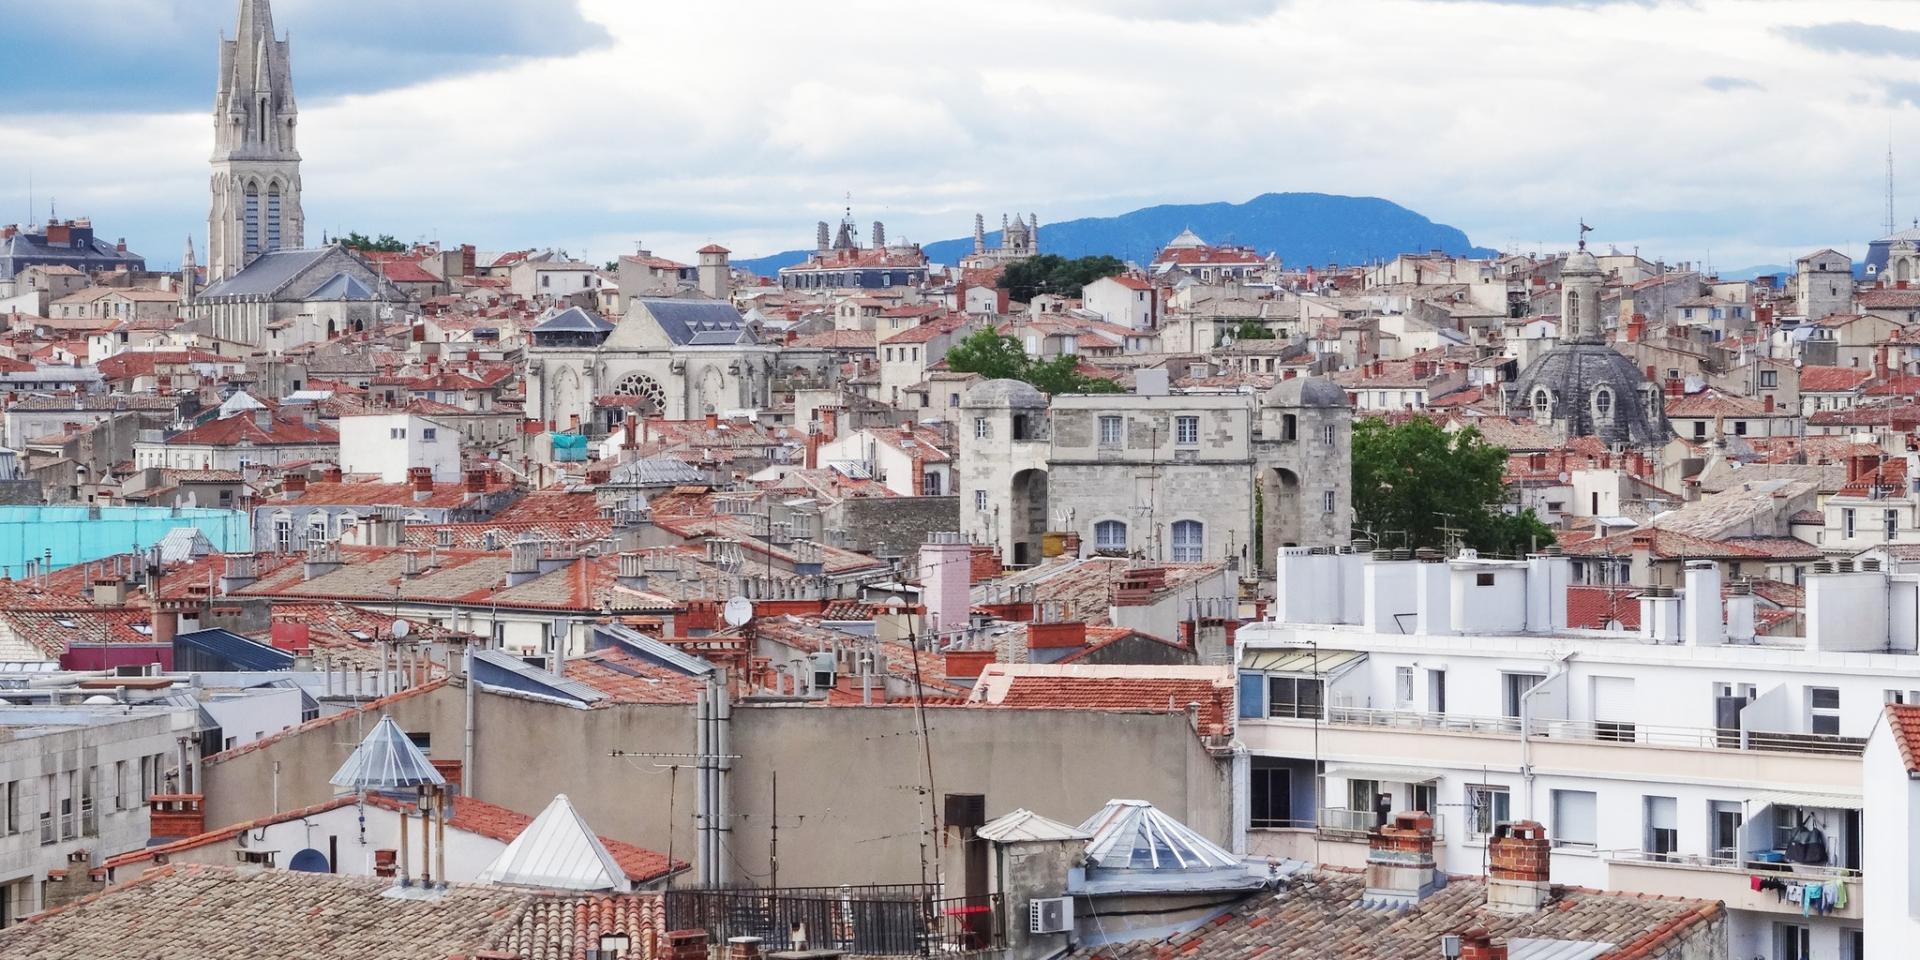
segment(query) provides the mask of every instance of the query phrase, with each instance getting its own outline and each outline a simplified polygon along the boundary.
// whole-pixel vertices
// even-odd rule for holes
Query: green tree
[[[1395,425],[1374,417],[1355,422],[1352,447],[1352,498],[1356,526],[1383,538],[1404,531],[1410,547],[1446,547],[1445,527],[1458,528],[1464,545],[1489,554],[1519,555],[1552,542],[1553,532],[1529,510],[1514,516],[1503,511],[1508,492],[1504,479],[1508,451],[1488,443],[1472,428],[1450,433],[1422,417]]]
[[[1272,330],[1256,320],[1249,319],[1243,321],[1233,334],[1235,340],[1268,340],[1275,339],[1275,335]]]
[[[391,235],[383,234],[376,239],[371,239],[367,236],[356,231],[338,240],[339,243],[350,249],[368,252],[379,252],[398,253],[407,251],[407,245]]]
[[[1078,358],[1071,355],[1061,355],[1048,360],[1036,360],[1027,355],[1018,340],[991,329],[982,329],[950,348],[945,359],[951,369],[961,372],[977,373],[989,379],[1015,379],[1024,381],[1049,394],[1080,393],[1120,393],[1120,386],[1110,379],[1087,376],[1078,370]]]
[[[1029,301],[1040,294],[1052,294],[1067,297],[1079,297],[1085,285],[1101,278],[1118,274],[1125,270],[1125,264],[1116,258],[1104,255],[1078,258],[1070,260],[1055,254],[1041,254],[1008,265],[1001,278],[1001,285],[1014,300]]]

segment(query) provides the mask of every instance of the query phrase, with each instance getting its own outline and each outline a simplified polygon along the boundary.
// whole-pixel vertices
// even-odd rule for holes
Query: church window
[[[244,201],[244,248],[248,261],[261,252],[260,194],[258,184],[250,184],[245,188]]]
[[[614,386],[615,396],[636,397],[643,401],[640,408],[641,415],[659,415],[665,412],[665,396],[664,389],[656,380],[644,374],[637,373],[626,376]]]
[[[1602,419],[1608,419],[1612,416],[1613,400],[1612,391],[1602,387],[1595,392],[1593,403],[1595,414]]]
[[[264,144],[268,137],[268,100],[265,96],[260,101],[260,106],[258,115],[259,139]]]
[[[281,249],[282,241],[282,195],[280,186],[276,183],[269,188],[267,203],[265,228],[266,234],[266,242],[263,252],[273,252]]]

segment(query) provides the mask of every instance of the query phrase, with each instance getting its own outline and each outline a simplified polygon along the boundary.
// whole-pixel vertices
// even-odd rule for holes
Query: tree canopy
[[[381,234],[376,240],[356,231],[338,239],[338,242],[347,248],[367,252],[378,252],[397,253],[404,252],[408,249],[406,244],[391,235]]]
[[[1028,356],[1017,339],[999,333],[992,329],[982,329],[951,347],[945,357],[949,368],[961,372],[977,373],[988,379],[1015,379],[1024,381],[1049,394],[1076,393],[1119,393],[1119,387],[1113,380],[1088,376],[1078,371],[1078,357],[1064,354],[1047,360],[1038,360]]]
[[[1050,294],[1066,297],[1079,297],[1085,285],[1101,278],[1115,275],[1125,271],[1125,264],[1114,257],[1105,255],[1084,257],[1070,260],[1055,254],[1041,254],[1007,265],[1001,279],[1001,286],[1008,290],[1011,299],[1028,302],[1037,295]]]
[[[1396,424],[1368,417],[1354,424],[1352,448],[1352,498],[1356,528],[1370,530],[1381,543],[1398,547],[1403,533],[1408,547],[1446,548],[1448,535],[1442,528],[1456,528],[1463,545],[1487,554],[1522,555],[1553,541],[1552,531],[1529,510],[1516,515],[1505,512],[1507,489],[1504,479],[1508,451],[1488,443],[1471,427],[1451,434],[1422,417]]]

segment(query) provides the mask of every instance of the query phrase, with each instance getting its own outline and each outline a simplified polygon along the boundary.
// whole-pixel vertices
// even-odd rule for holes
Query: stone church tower
[[[304,246],[299,156],[295,145],[297,109],[294,97],[288,42],[276,38],[269,0],[240,0],[235,39],[221,41],[218,91],[214,108],[215,144],[213,153],[207,258],[209,283],[216,283],[237,273],[263,253]]]

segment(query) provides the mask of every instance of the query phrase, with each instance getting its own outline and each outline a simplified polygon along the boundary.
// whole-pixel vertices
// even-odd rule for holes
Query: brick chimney
[[[696,928],[670,931],[665,934],[664,955],[660,960],[708,960],[708,937],[705,930]]]
[[[764,956],[762,939],[754,936],[736,936],[729,938],[728,943],[727,960],[760,960]]]
[[[408,472],[408,480],[413,493],[413,499],[417,502],[429,500],[433,494],[433,478],[432,469],[428,467],[409,467]]]
[[[466,489],[468,493],[476,494],[485,493],[490,471],[483,469],[471,469],[466,472]]]
[[[289,473],[282,478],[282,493],[284,498],[289,500],[297,499],[305,492],[307,485],[307,477],[301,473]]]
[[[1391,822],[1371,831],[1365,870],[1366,886],[1362,901],[1367,905],[1394,909],[1411,907],[1445,885],[1445,876],[1435,868],[1433,819],[1429,813],[1416,811],[1395,814]]]
[[[1504,940],[1496,944],[1487,930],[1483,927],[1474,927],[1459,934],[1460,942],[1460,960],[1508,960],[1508,945]]]
[[[1516,821],[1498,826],[1488,845],[1489,870],[1487,892],[1489,908],[1502,913],[1534,913],[1543,908],[1552,898],[1549,879],[1551,848],[1544,826],[1534,821]]]

